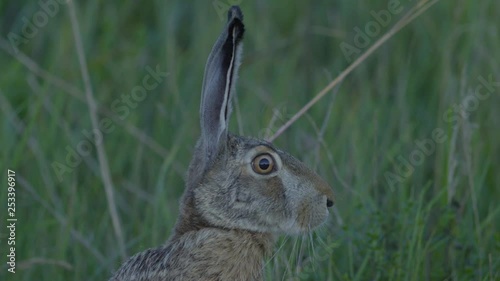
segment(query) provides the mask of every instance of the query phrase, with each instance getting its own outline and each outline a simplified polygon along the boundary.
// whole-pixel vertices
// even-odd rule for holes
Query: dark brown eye
[[[266,154],[261,154],[255,157],[252,162],[252,168],[256,173],[265,175],[271,173],[274,169],[274,167],[275,163],[273,158],[270,154],[264,153]]]

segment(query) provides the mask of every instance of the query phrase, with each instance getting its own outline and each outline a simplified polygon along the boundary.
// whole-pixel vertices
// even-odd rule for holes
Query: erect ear
[[[237,77],[237,72],[239,67],[242,49],[242,45],[241,40],[244,33],[243,16],[239,7],[232,6],[228,13],[228,21],[223,31],[215,43],[207,61],[205,69],[200,109],[201,127],[201,136],[204,149],[206,163],[213,161],[219,150],[226,145],[228,130],[228,121],[231,111],[231,97],[234,91],[234,87]]]

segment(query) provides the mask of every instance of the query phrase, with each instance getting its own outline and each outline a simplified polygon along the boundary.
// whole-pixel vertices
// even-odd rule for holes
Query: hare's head
[[[187,189],[184,209],[196,221],[206,225],[230,229],[242,229],[259,232],[282,233],[298,233],[308,231],[324,222],[328,215],[328,207],[332,207],[334,198],[330,186],[315,173],[298,160],[265,141],[243,137],[228,133],[228,122],[231,111],[230,101],[233,94],[241,55],[241,42],[244,32],[243,17],[239,7],[232,7],[229,12],[227,24],[215,44],[206,64],[201,101],[201,135],[190,168],[187,179]]]

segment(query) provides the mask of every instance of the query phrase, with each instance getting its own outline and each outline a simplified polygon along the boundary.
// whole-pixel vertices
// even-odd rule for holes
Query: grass
[[[198,110],[203,67],[211,47],[224,22],[211,1],[75,2],[75,18],[78,23],[90,82],[84,82],[69,4],[59,4],[57,12],[13,53],[8,33],[23,35],[24,17],[31,20],[41,8],[36,1],[0,2],[0,66],[0,101],[1,185],[0,280],[106,280],[121,263],[122,257],[162,243],[168,238],[178,212],[178,200],[183,190],[183,179],[198,133]],[[315,168],[332,185],[338,199],[330,220],[313,234],[302,237],[280,237],[273,257],[266,261],[266,280],[497,280],[500,276],[500,174],[499,86],[494,86],[477,99],[471,91],[483,83],[480,77],[500,82],[500,40],[497,21],[500,2],[439,1],[384,43],[273,142]],[[246,23],[245,53],[231,127],[233,131],[255,136],[270,136],[351,64],[340,48],[342,42],[354,45],[355,27],[362,29],[374,18],[369,11],[387,10],[389,1],[336,1],[287,4],[283,1],[241,1]],[[7,169],[16,170],[16,275],[7,272],[6,240]],[[155,67],[169,74],[134,107],[121,100],[121,95],[129,95]],[[109,166],[109,183],[103,184],[103,161],[94,145],[82,145],[95,127],[90,114],[98,123],[108,117],[113,130],[104,134],[101,148]],[[402,8],[360,51],[365,52],[417,3],[401,1]],[[91,151],[79,161],[67,152],[78,147]],[[56,162],[70,167],[60,180],[52,165]],[[454,111],[459,104],[468,105],[469,112],[464,119]],[[91,92],[97,105],[95,113],[89,110],[86,93]],[[116,215],[111,216],[110,195],[116,203]],[[121,229],[124,243],[117,238]]]

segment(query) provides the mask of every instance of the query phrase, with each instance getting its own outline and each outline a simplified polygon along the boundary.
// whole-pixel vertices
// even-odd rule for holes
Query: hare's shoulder
[[[260,280],[262,268],[262,260],[272,242],[267,236],[263,239],[260,235],[234,230],[225,230],[210,228],[187,233],[161,247],[149,249],[135,255],[126,262],[116,274],[113,280],[130,280],[145,281],[156,280],[244,280],[237,278],[253,276],[249,280]]]

